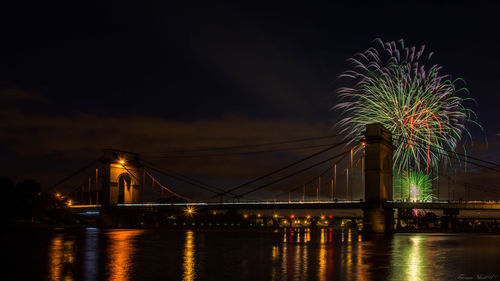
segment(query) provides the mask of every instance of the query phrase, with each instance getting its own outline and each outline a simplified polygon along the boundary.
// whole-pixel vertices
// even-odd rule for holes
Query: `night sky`
[[[298,5],[287,2],[280,4],[233,3],[219,4],[160,1],[156,2],[142,1],[49,1],[37,2],[9,1],[0,8],[0,132],[1,173],[15,179],[34,178],[47,186],[99,156],[103,148],[112,147],[138,152],[161,151],[247,144],[335,134],[334,125],[338,116],[330,110],[336,100],[337,76],[349,66],[345,60],[357,52],[366,50],[376,37],[391,42],[404,38],[407,45],[424,46],[435,53],[432,61],[445,67],[444,72],[463,78],[480,107],[473,106],[485,131],[472,128],[474,147],[470,149],[472,154],[487,160],[500,162],[499,91],[500,5],[477,1],[434,3],[411,2],[407,4],[379,3],[322,3]],[[263,174],[312,151],[299,153],[245,157],[169,160],[162,164],[186,174],[227,187]]]

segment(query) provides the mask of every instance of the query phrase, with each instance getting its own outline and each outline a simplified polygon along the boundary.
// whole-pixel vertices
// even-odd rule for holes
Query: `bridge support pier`
[[[382,204],[375,204],[367,206],[363,209],[363,232],[380,233],[389,233],[394,231],[394,213],[393,209],[388,209],[383,207]]]
[[[392,134],[380,124],[369,124],[366,126],[365,141],[365,205],[363,209],[364,216],[363,223],[363,231],[379,233],[393,232],[394,228],[394,213],[393,209],[384,208],[383,202],[392,200],[392,168],[393,166],[392,155],[394,148],[392,144]]]

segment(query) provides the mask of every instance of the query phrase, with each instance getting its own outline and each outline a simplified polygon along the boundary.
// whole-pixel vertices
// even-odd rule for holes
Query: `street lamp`
[[[194,206],[187,206],[185,210],[185,212],[188,217],[192,217],[196,212],[196,210]]]

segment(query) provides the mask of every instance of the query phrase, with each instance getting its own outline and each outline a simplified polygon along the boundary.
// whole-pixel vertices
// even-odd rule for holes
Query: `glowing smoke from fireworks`
[[[346,133],[353,142],[361,140],[366,124],[379,123],[392,132],[396,146],[394,154],[394,164],[397,171],[413,169],[429,169],[436,166],[444,151],[449,150],[454,151],[461,139],[464,132],[468,133],[465,125],[467,121],[476,123],[470,119],[476,117],[473,111],[463,106],[463,102],[471,98],[462,98],[457,94],[468,91],[455,85],[463,80],[451,80],[449,75],[442,74],[442,67],[435,64],[430,66],[426,65],[433,53],[425,54],[425,47],[405,47],[403,40],[385,43],[379,39],[375,39],[376,46],[357,54],[348,61],[352,63],[352,69],[344,72],[340,77],[350,79],[351,86],[337,89],[341,100],[334,108],[342,111],[344,118],[340,121],[341,133]]]

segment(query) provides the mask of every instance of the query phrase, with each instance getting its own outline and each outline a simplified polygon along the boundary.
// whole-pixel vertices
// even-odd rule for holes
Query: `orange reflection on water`
[[[326,255],[327,253],[325,244],[321,244],[319,249],[318,262],[318,280],[322,281],[325,280],[326,280],[326,269],[327,257]]]
[[[321,232],[320,241],[320,245],[318,257],[318,280],[322,281],[327,279],[326,278],[326,254],[327,254],[325,242],[325,231],[322,227]]]
[[[285,237],[281,253],[281,271],[283,275],[283,276],[287,276],[287,269],[288,257],[287,259],[288,253],[288,247],[286,241],[286,234],[285,232]]]
[[[273,246],[272,249],[272,260],[275,261],[278,259],[279,251],[279,247],[277,246]]]
[[[75,253],[74,240],[65,240],[63,234],[57,234],[52,241],[49,251],[49,256],[50,268],[49,268],[51,280],[66,280],[70,281],[73,280],[73,273],[70,267],[75,261]]]
[[[295,251],[293,254],[293,265],[294,265],[292,269],[293,275],[293,280],[302,280],[301,276],[302,274],[303,263],[302,259],[301,250],[301,245],[297,244],[295,244]],[[300,237],[298,234],[297,237]]]
[[[310,229],[298,229],[294,230],[290,229],[291,230],[284,230],[283,235],[283,242],[282,247],[274,246],[272,253],[272,260],[274,265],[271,271],[271,280],[302,280],[306,279],[309,270],[308,243],[311,239]]]
[[[368,263],[363,263],[363,255],[364,255],[362,243],[361,235],[358,233],[357,253],[356,274],[356,280],[362,281],[369,280],[369,275],[368,273],[370,272],[369,268],[370,264]]]
[[[348,246],[347,244],[346,259],[346,272],[347,280],[354,280],[354,276],[352,274],[353,261],[352,252],[352,234],[351,229],[348,229],[347,238]]]
[[[279,278],[277,270],[277,263],[279,256],[279,247],[277,246],[273,246],[272,249],[272,261],[273,263],[271,275],[271,280],[278,280]]]
[[[310,230],[311,229],[307,228],[305,233],[304,236],[304,242],[310,242],[311,238],[310,234]]]
[[[130,273],[132,266],[132,256],[135,249],[134,239],[139,235],[145,231],[141,230],[115,230],[107,233],[110,239],[110,250],[109,257],[110,255],[109,271],[110,275],[109,280],[114,280],[121,281],[130,279]]]
[[[188,230],[187,232],[186,230],[186,235],[183,259],[184,257],[183,268],[183,280],[187,281],[191,281],[195,279],[196,276],[195,271],[195,257],[194,236],[194,232],[190,230]]]
[[[303,245],[302,264],[302,271],[301,269],[302,276],[301,274],[300,280],[305,280],[308,275],[308,263],[309,265],[308,258],[308,245]]]
[[[352,245],[350,242],[347,247],[346,260],[346,270],[347,280],[354,280],[352,274],[353,261],[352,254]]]

